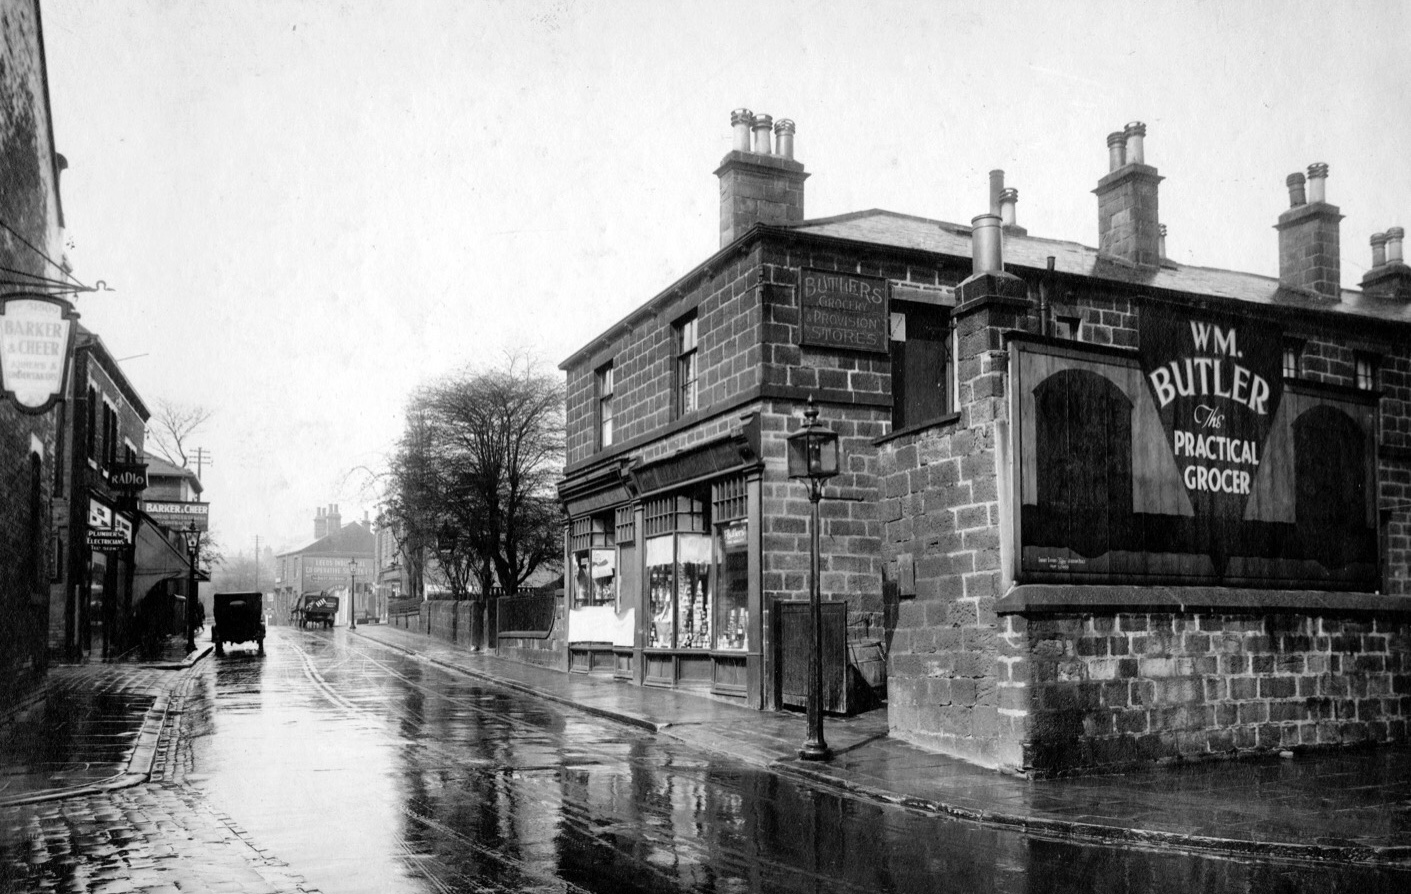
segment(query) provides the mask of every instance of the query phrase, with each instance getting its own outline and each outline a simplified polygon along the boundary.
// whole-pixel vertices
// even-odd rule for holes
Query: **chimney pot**
[[[1000,214],[1003,226],[1012,227],[1016,225],[1016,206],[1018,198],[1018,190],[1012,187],[1003,189],[1000,195]]]
[[[1330,167],[1325,163],[1313,163],[1307,168],[1308,180],[1308,203],[1321,203],[1326,201],[1325,190],[1326,180]]]
[[[1166,241],[1167,233],[1167,225],[1163,224],[1159,224],[1158,229],[1158,255],[1163,260],[1167,259]]]
[[[754,116],[753,112],[745,107],[731,111],[731,123],[733,130],[733,150],[748,152],[751,144],[750,137]]]
[[[759,114],[754,117],[753,127],[754,139],[753,152],[757,154],[766,155],[772,154],[771,145],[771,134],[773,123],[772,115],[764,114]]]
[[[1126,165],[1126,137],[1124,132],[1115,132],[1108,135],[1107,142],[1109,153],[1109,172],[1115,171]]]
[[[1279,279],[1281,287],[1299,291],[1325,301],[1336,302],[1341,299],[1340,252],[1339,226],[1342,216],[1339,209],[1325,201],[1323,186],[1327,173],[1327,166],[1323,164],[1309,165],[1307,182],[1302,174],[1291,174],[1286,179],[1290,194],[1291,207],[1281,213],[1275,226],[1279,234]],[[1305,182],[1309,188],[1305,198]]]
[[[809,175],[793,156],[795,123],[788,119],[780,119],[777,126],[770,115],[756,115],[748,109],[740,108],[731,113],[734,145],[715,172],[719,180],[720,222],[720,247],[730,245],[757,224],[784,224],[804,220],[804,183]],[[776,152],[771,152],[771,134],[777,134]]]
[[[779,156],[789,159],[794,159],[794,145],[795,123],[790,119],[784,118],[775,123],[774,128],[776,152]]]
[[[1146,133],[1146,125],[1138,120],[1127,124],[1124,129],[1126,156],[1126,162],[1132,164],[1144,164],[1144,137]]]
[[[1403,264],[1403,246],[1404,230],[1400,227],[1391,227],[1386,232],[1386,264]]]
[[[1386,253],[1386,246],[1388,238],[1386,233],[1374,233],[1370,238],[1370,242],[1372,249],[1372,267],[1376,268],[1384,266],[1387,262]]]
[[[1001,168],[989,171],[989,184],[990,214],[1001,215],[1001,195],[1004,189],[1004,172]]]
[[[974,274],[1003,273],[1002,233],[1000,216],[992,214],[983,214],[972,219],[972,268]]]

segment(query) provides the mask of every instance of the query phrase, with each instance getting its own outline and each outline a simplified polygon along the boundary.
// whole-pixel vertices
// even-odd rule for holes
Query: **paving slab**
[[[0,718],[0,807],[53,800],[135,786],[149,779],[163,723],[170,709],[173,690],[182,683],[182,675],[169,672],[191,667],[211,650],[209,643],[188,654],[181,643],[152,661],[53,665],[33,695]]]
[[[638,686],[608,678],[529,666],[394,626],[360,626],[355,633],[446,668],[667,736],[816,784],[920,811],[964,818],[1052,838],[1293,859],[1411,866],[1411,749],[1400,747],[1265,760],[1217,761],[1158,767],[1132,773],[1036,780],[1007,775],[890,736],[884,710],[825,719],[825,736],[835,755],[831,762],[802,762],[796,752],[806,730],[802,714],[757,711],[685,691]]]

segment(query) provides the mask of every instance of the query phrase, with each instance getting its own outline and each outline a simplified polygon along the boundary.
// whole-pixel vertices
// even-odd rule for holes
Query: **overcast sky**
[[[1134,119],[1147,122],[1146,160],[1163,174],[1159,206],[1175,261],[1277,275],[1275,219],[1288,206],[1284,176],[1319,161],[1329,163],[1328,200],[1342,207],[1343,284],[1356,287],[1370,260],[1369,234],[1411,222],[1410,4],[1399,2],[1080,3],[800,2],[475,2],[220,2],[43,0],[55,141],[69,161],[62,192],[76,277],[118,290],[79,298],[83,322],[103,338],[145,399],[206,405],[216,414],[195,441],[214,457],[204,476],[215,531],[231,553],[310,540],[316,507],[338,502],[346,522],[376,511],[362,469],[378,470],[401,425],[405,400],[415,386],[466,364],[496,362],[507,350],[530,349],[552,367],[718,248],[718,163],[730,147],[729,111],[740,106],[797,121],[796,158],[808,168],[807,217],[876,208],[962,223],[987,210],[988,170],[1001,167],[1019,192],[1018,221],[1033,235],[1097,244],[1095,183],[1107,171],[1106,135]]]

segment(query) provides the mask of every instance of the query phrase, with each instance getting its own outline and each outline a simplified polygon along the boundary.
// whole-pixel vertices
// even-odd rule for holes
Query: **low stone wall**
[[[1407,741],[1407,718],[1411,713],[1411,623],[1404,618],[1334,617],[1293,613],[1268,614],[1116,613],[1005,617],[1005,641],[1026,644],[1007,664],[1001,710],[1028,707],[1028,733],[1024,747],[1023,769],[1039,775],[1071,769],[1104,770],[1163,761]]]

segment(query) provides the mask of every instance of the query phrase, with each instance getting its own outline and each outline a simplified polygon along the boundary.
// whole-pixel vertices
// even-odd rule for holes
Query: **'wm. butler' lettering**
[[[1193,500],[1220,514],[1238,515],[1250,490],[1281,394],[1281,332],[1274,326],[1262,326],[1254,322],[1178,315],[1163,307],[1151,306],[1143,310],[1140,335],[1142,364],[1185,485]]]

